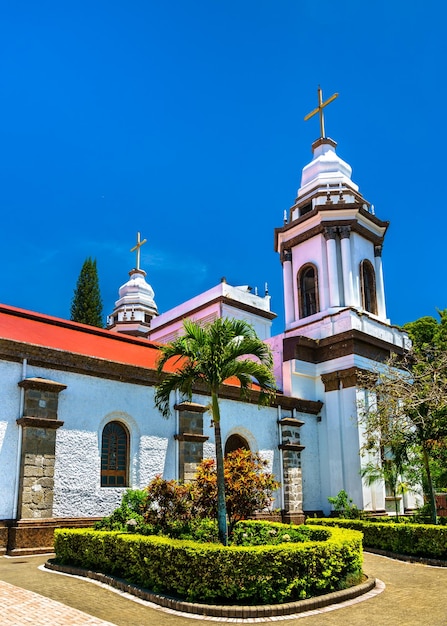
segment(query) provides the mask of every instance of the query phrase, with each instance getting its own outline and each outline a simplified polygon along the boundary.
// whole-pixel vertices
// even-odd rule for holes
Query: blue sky
[[[399,325],[446,307],[445,215],[447,210],[446,150],[446,3],[430,0],[426,2],[335,0],[170,0],[19,1],[0,4],[0,252],[0,302],[67,318],[78,274],[87,255],[96,258],[105,313],[110,313],[136,257],[129,252],[138,231],[149,241],[142,249],[141,266],[146,270],[161,312],[217,284],[223,275],[232,284],[269,285],[273,309],[280,315],[274,331],[283,329],[282,271],[273,247],[273,231],[295,199],[302,168],[311,158],[311,143],[320,135],[317,117],[305,123],[302,118],[317,105],[317,84],[321,84],[325,98],[338,91],[340,95],[326,110],[326,134],[338,142],[337,153],[353,167],[353,178],[380,218],[391,221],[383,253],[388,316]]]

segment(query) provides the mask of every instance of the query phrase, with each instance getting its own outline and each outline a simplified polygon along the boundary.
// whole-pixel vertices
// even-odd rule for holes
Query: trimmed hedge
[[[389,521],[385,522],[375,522],[338,518],[317,518],[308,520],[308,524],[313,524],[357,530],[363,532],[363,546],[405,555],[447,560],[447,527],[428,524],[394,523]]]
[[[86,529],[56,529],[54,546],[57,562],[81,567],[120,577],[154,592],[173,595],[189,601],[224,604],[229,603],[258,604],[281,603],[305,598],[345,588],[359,583],[362,578],[362,545],[360,532],[335,528],[312,528],[310,536],[320,537],[327,531],[330,537],[325,541],[308,540],[303,542],[261,546],[224,546],[217,544],[178,540],[157,536],[144,536]]]
[[[233,531],[231,544],[241,546],[268,545],[276,545],[280,543],[298,543],[306,541],[327,541],[331,536],[325,528],[312,528],[311,526],[287,524],[256,520],[244,520],[238,522]]]

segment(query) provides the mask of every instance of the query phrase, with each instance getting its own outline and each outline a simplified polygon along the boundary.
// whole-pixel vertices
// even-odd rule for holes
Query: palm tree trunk
[[[216,457],[217,479],[217,510],[218,532],[219,540],[225,547],[228,543],[227,516],[225,494],[224,469],[222,443],[220,421],[220,412],[217,393],[212,391],[212,412],[215,435],[215,449]]]

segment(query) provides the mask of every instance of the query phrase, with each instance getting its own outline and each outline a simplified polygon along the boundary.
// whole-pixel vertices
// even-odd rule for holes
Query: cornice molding
[[[276,319],[277,315],[270,311],[265,311],[226,296],[219,296],[215,298],[184,313],[185,314],[178,315],[170,320],[155,327],[152,327],[152,332],[157,333],[176,323],[180,322],[184,319],[214,304],[223,304],[251,313],[269,320]],[[158,339],[153,340],[158,342]]]
[[[305,423],[304,421],[291,417],[286,417],[278,420],[278,424],[285,427],[293,427],[298,428],[302,427]]]
[[[174,409],[180,411],[184,411],[200,413],[204,413],[208,410],[207,407],[198,403],[188,402],[189,401],[185,401],[174,405]]]
[[[68,372],[145,386],[153,386],[161,382],[156,370],[103,359],[85,356],[51,348],[4,339],[0,339],[0,359],[20,363],[26,358],[30,366],[41,367],[47,369]],[[275,407],[281,406],[286,409],[295,409],[300,412],[312,414],[318,414],[321,409],[322,403],[285,396],[278,392],[270,406]],[[247,398],[240,398],[240,388],[236,386],[224,385],[220,391],[220,398],[252,403],[259,403],[260,392],[256,390],[249,390]],[[207,396],[206,388],[198,384],[194,386],[194,392]]]
[[[278,444],[278,449],[282,450],[283,451],[293,451],[300,452],[304,450],[305,446],[299,444],[287,443],[281,443],[283,444]]]
[[[181,433],[183,434],[178,434],[174,435],[174,439],[178,441],[189,442],[202,443],[206,442],[209,438],[208,436],[200,434],[188,433]]]
[[[286,337],[283,341],[284,362],[294,359],[316,364],[354,354],[380,362],[386,360],[392,354],[402,355],[405,351],[403,348],[355,329],[350,330],[333,336],[318,340],[311,339],[301,336]]]
[[[46,418],[42,418],[29,416],[25,416],[16,420],[17,424],[23,427],[27,427],[42,428],[49,430],[54,430],[58,429],[64,425],[64,421],[57,420]]]
[[[19,382],[18,386],[27,390],[29,389],[34,390],[59,393],[67,388],[67,385],[58,382],[42,378],[35,377],[31,378],[26,378]]]
[[[281,261],[284,261],[284,252],[316,236],[321,235],[325,236],[325,233],[332,232],[328,229],[343,229],[349,227],[351,233],[356,233],[362,236],[369,241],[375,246],[383,246],[385,232],[382,236],[377,235],[366,228],[355,219],[344,219],[340,220],[324,220],[318,224],[306,231],[301,233],[286,241],[282,241],[278,250],[278,238],[276,238],[276,249],[281,255]]]
[[[341,388],[345,389],[356,386],[359,382],[359,378],[366,370],[356,367],[351,367],[343,370],[337,370],[327,374],[323,374],[320,376],[325,387],[325,392],[335,391]]]
[[[343,202],[335,204],[330,203],[330,210],[327,205],[318,205],[311,211],[281,227],[275,228],[275,237],[274,235],[275,250],[282,253],[284,248],[290,248],[297,244],[323,232],[323,227],[340,226],[350,226],[352,231],[361,234],[376,245],[380,245],[383,241],[384,237],[389,225],[389,221],[383,221],[367,211],[359,203],[349,204]],[[329,209],[330,212],[341,210],[346,211],[348,209],[355,209],[361,217],[380,228],[385,230],[382,235],[377,235],[361,224],[357,218],[336,219],[326,218]],[[314,226],[290,239],[281,242],[280,250],[278,250],[280,235],[288,232],[310,220],[322,212],[326,214],[316,226]]]

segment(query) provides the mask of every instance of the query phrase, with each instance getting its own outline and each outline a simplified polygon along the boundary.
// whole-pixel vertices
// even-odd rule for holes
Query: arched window
[[[129,446],[129,435],[127,430],[122,423],[115,421],[111,421],[105,426],[102,434],[101,453],[101,487],[124,487],[128,486],[128,468]]]
[[[317,268],[311,264],[307,264],[300,269],[298,276],[298,286],[299,310],[300,318],[305,318],[319,312],[318,279]]]
[[[376,285],[374,268],[369,260],[365,259],[360,264],[361,295],[363,309],[373,314],[377,315]]]
[[[245,438],[237,434],[232,434],[227,440],[225,444],[225,456],[231,452],[239,449],[250,450],[249,445]]]

